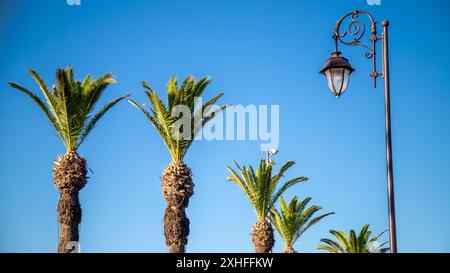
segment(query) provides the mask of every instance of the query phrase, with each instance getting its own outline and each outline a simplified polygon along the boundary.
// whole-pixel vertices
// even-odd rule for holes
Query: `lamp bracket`
[[[373,78],[373,83],[374,89],[376,86],[376,79],[383,74],[378,72],[377,73],[376,54],[376,44],[378,40],[382,40],[382,37],[377,36],[377,23],[374,19],[368,12],[360,10],[355,10],[344,15],[336,24],[334,30],[333,37],[335,41],[335,51],[339,51],[338,46],[339,42],[345,45],[354,46],[358,46],[362,47],[366,49],[365,57],[372,60],[372,73],[369,74]],[[365,36],[366,30],[366,25],[360,18],[361,14],[369,18],[370,22],[369,26],[370,28],[370,39],[369,37],[370,44],[365,44],[361,42],[362,38]],[[344,31],[341,31],[341,27],[345,21],[347,28],[343,27]]]

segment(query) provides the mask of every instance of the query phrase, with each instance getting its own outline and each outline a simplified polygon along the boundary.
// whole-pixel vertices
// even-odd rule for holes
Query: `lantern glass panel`
[[[331,68],[324,72],[327,78],[327,80],[328,86],[330,90],[335,96],[339,96],[347,89],[349,80],[349,76],[351,72],[349,69],[345,68]]]

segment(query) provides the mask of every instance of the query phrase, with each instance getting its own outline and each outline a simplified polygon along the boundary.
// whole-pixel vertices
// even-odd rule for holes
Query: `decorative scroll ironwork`
[[[368,12],[360,10],[355,10],[344,15],[337,23],[334,29],[333,37],[335,41],[335,51],[339,51],[338,48],[338,44],[339,42],[345,45],[354,46],[359,46],[368,50],[365,55],[367,59],[372,59],[373,66],[373,70],[371,74],[374,83],[374,87],[376,87],[376,78],[382,74],[377,72],[376,61],[376,42],[381,38],[377,36],[377,29],[376,25],[377,23],[374,19]],[[360,18],[360,15],[364,15],[368,17],[370,21],[370,36],[369,41],[371,41],[370,45],[362,43],[362,38],[365,37],[366,31],[367,30],[366,25]],[[344,26],[344,23],[348,23],[347,27],[342,31],[341,30],[341,26]],[[349,18],[348,22],[345,20]]]

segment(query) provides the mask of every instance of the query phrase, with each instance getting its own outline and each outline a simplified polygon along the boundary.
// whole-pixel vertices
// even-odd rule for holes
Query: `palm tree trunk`
[[[165,241],[170,253],[185,253],[185,247],[188,241],[189,229],[189,220],[186,216],[185,210],[188,206],[189,200],[193,193],[194,185],[191,178],[192,174],[190,168],[181,161],[177,161],[171,163],[164,171],[162,178],[162,192],[167,204],[164,215],[164,229]]]
[[[275,242],[273,230],[272,226],[269,222],[264,219],[260,219],[253,225],[252,230],[252,243],[254,244],[256,253],[270,253],[273,247]]]
[[[78,198],[78,192],[72,192],[64,190],[61,192],[60,199],[58,205],[58,211],[60,227],[60,237],[58,247],[58,252],[63,253],[72,252],[74,245],[68,243],[79,241],[79,232],[78,228],[81,220],[81,215],[82,213]]]
[[[73,251],[73,245],[68,243],[74,242],[78,243],[79,239],[79,225],[81,221],[82,212],[78,196],[80,190],[84,187],[87,182],[87,169],[86,160],[80,156],[76,151],[71,151],[61,156],[54,162],[53,171],[53,176],[54,182],[60,193],[60,198],[57,209],[58,213],[58,220],[60,224],[60,236],[58,246],[58,253],[67,253]]]

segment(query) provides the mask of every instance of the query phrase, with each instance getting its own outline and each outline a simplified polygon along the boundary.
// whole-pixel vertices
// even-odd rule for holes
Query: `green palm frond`
[[[308,180],[308,178],[304,177],[299,177],[292,179],[284,183],[276,193],[275,193],[270,201],[270,207],[273,207],[282,194],[289,188],[294,185],[298,183],[303,182]],[[276,186],[276,183],[275,184]]]
[[[302,235],[306,231],[312,226],[327,216],[335,213],[331,212],[315,217],[313,216],[323,208],[313,205],[314,206],[306,207],[312,198],[309,197],[298,203],[298,198],[294,197],[287,205],[282,195],[280,198],[280,211],[273,207],[269,216],[271,221],[282,238],[285,241],[286,247],[293,247],[293,245]]]
[[[273,171],[274,161],[269,161],[261,160],[256,172],[252,166],[245,166],[241,167],[237,162],[233,161],[236,166],[238,171],[236,171],[232,168],[228,166],[227,167],[231,174],[227,179],[239,185],[251,202],[259,219],[265,219],[269,214],[275,204],[282,193],[295,184],[307,180],[307,178],[303,177],[295,178],[286,182],[277,190],[278,183],[286,170],[293,166],[295,164],[293,161],[289,161],[283,165],[276,175],[272,175]]]
[[[198,98],[202,95],[206,87],[211,81],[205,76],[197,81],[193,76],[187,76],[179,87],[177,77],[174,76],[169,79],[167,86],[167,105],[165,104],[147,82],[143,81],[142,86],[146,89],[145,93],[151,105],[142,107],[132,100],[128,100],[130,103],[144,113],[158,133],[168,149],[173,161],[182,160],[193,142],[196,136],[204,126],[208,122],[214,118],[220,112],[230,105],[221,106],[216,110],[211,113],[209,111],[210,107],[218,101],[223,96],[222,92],[204,104],[197,107]],[[182,128],[190,131],[182,135],[181,128],[177,128],[177,124],[184,116],[175,116],[174,109],[178,106],[186,106],[189,111],[189,128]]]
[[[341,231],[339,231],[331,230],[330,233],[337,238],[340,245],[342,245],[345,250],[349,252],[352,252],[352,246],[349,238],[345,232]]]
[[[64,133],[60,127],[55,115],[54,115],[53,111],[50,110],[48,104],[45,104],[37,95],[18,84],[16,83],[10,82],[9,85],[14,88],[17,89],[25,94],[31,98],[39,107],[44,113],[52,125],[63,142],[65,141],[64,137]]]
[[[351,230],[349,235],[342,231],[330,230],[330,233],[338,240],[337,242],[330,239],[320,239],[325,245],[320,245],[316,248],[320,250],[325,250],[329,252],[336,253],[385,253],[389,251],[389,248],[382,247],[388,243],[388,241],[378,244],[377,241],[386,231],[383,232],[371,238],[370,239],[371,232],[369,229],[369,223],[363,226],[358,235],[357,236],[355,230]]]
[[[86,126],[84,126],[76,145],[76,149],[77,148],[81,145],[100,119],[102,118],[104,114],[108,111],[115,105],[122,100],[130,96],[129,94],[126,95],[118,98],[109,102],[105,105],[86,122]]]
[[[327,245],[320,245],[316,248],[319,250],[326,250],[332,253],[345,253],[346,251],[340,244],[330,239],[324,239],[326,238],[320,240]]]
[[[34,93],[16,83],[9,83],[10,86],[28,95],[42,110],[56,131],[66,147],[67,151],[76,150],[83,142],[102,116],[118,102],[128,96],[121,97],[106,104],[98,113],[93,114],[95,106],[99,100],[103,92],[109,84],[116,82],[111,72],[106,74],[93,81],[90,75],[82,82],[74,79],[73,69],[70,66],[65,69],[57,69],[56,74],[56,83],[50,91],[47,86],[38,73],[32,70],[28,71],[38,85],[45,99],[45,103]]]

